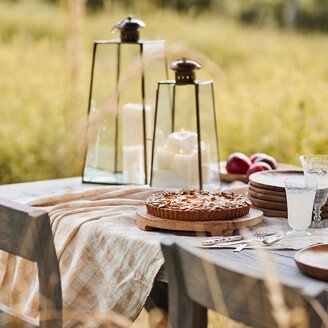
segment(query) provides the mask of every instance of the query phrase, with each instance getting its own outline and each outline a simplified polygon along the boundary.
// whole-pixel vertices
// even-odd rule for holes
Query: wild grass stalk
[[[269,153],[276,157],[278,161],[298,164],[298,155],[308,153],[328,153],[328,142],[326,130],[328,123],[327,109],[328,99],[328,65],[325,54],[328,50],[328,38],[327,34],[287,32],[270,27],[263,29],[246,27],[210,14],[194,16],[181,15],[168,10],[141,8],[108,7],[103,12],[83,14],[82,0],[77,2],[69,15],[64,6],[57,7],[48,3],[35,0],[27,0],[20,2],[1,1],[0,6],[0,91],[0,112],[2,119],[1,138],[0,181],[9,182],[60,177],[80,174],[82,156],[77,151],[73,131],[77,121],[86,117],[92,41],[98,39],[108,39],[118,36],[110,34],[110,29],[116,22],[131,13],[147,22],[147,27],[141,31],[143,38],[165,38],[169,44],[182,40],[185,46],[207,56],[220,70],[215,73],[216,95],[221,156],[222,160],[232,151],[241,151],[249,154],[260,151]],[[211,78],[212,65],[202,57],[196,57],[205,66],[198,74],[199,78]],[[67,18],[72,14],[70,31],[70,38],[67,33]],[[71,49],[68,53],[64,40],[69,40]],[[59,150],[64,144],[67,149],[63,152]],[[175,59],[177,54],[173,53],[169,61]]]

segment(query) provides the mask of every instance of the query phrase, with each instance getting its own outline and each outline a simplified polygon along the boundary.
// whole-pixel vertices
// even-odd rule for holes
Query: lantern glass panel
[[[151,186],[162,188],[178,188],[214,190],[220,188],[220,183],[218,167],[218,152],[217,135],[213,91],[213,85],[211,81],[198,81],[191,84],[179,85],[172,81],[166,81],[158,83],[157,111],[155,115],[155,123],[151,182]]]
[[[93,74],[91,79],[92,87],[90,91],[90,104],[89,113],[102,116],[102,123],[98,124],[89,141],[83,173],[83,182],[118,184],[144,184],[149,182],[152,141],[153,117],[157,81],[167,77],[165,51],[165,41],[141,41],[134,43],[125,43],[118,41],[97,41],[95,45],[96,49],[95,53]]]
[[[154,144],[152,167],[151,186],[162,188],[202,188],[208,190],[218,189],[220,185],[218,166],[218,151],[216,122],[212,82],[197,82],[194,84],[178,85],[173,81],[167,81],[158,83],[158,89],[157,110],[155,117]],[[199,162],[199,149],[201,154],[201,162]],[[200,178],[200,169],[201,168],[202,175]]]
[[[106,116],[105,120],[97,126],[91,128],[97,130],[92,133],[94,138],[89,145],[86,157],[86,163],[83,174],[87,182],[93,179],[97,181],[98,177],[104,178],[109,182],[113,182],[119,177],[106,172],[114,172],[114,158],[112,155],[115,144],[114,140],[116,111],[113,108]],[[89,111],[92,115],[99,116],[104,109],[109,100],[109,95],[114,95],[115,91],[115,84],[116,76],[112,73],[116,71],[116,65],[117,51],[116,47],[109,47],[105,44],[98,44],[97,47],[94,65],[92,94],[91,98]],[[111,62],[107,58],[115,58]]]
[[[199,97],[200,119],[201,140],[206,144],[206,151],[203,151],[205,159],[202,158],[203,164],[203,189],[212,190],[220,187],[221,183],[219,176],[219,153],[218,138],[217,119],[215,109],[213,81],[199,81]]]
[[[190,131],[196,131],[197,127],[196,122],[196,109],[195,105],[196,101],[195,94],[195,86],[192,84],[183,85],[175,86],[175,100],[174,123],[174,131],[183,131],[181,130]]]

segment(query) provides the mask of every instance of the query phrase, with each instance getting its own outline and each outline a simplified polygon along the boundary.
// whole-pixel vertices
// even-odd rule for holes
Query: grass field
[[[142,4],[136,9],[108,8],[102,12],[84,15],[80,28],[78,14],[69,15],[65,6],[57,7],[45,2],[28,0],[15,2],[2,0],[0,4],[0,113],[1,120],[0,139],[0,182],[5,183],[76,175],[80,174],[82,157],[76,148],[76,132],[82,137],[83,131],[75,131],[76,123],[86,114],[92,41],[96,39],[111,38],[110,29],[116,22],[131,13],[145,21],[148,25],[142,32],[143,38],[165,38],[169,43],[182,42],[187,46],[203,53],[220,68],[221,73],[215,76],[217,109],[219,117],[219,129],[221,158],[225,158],[231,151],[240,151],[250,154],[254,152],[268,152],[282,162],[298,163],[298,155],[306,153],[328,153],[328,34],[304,34],[271,28],[261,29],[242,26],[207,13],[199,16],[186,15],[182,16],[169,11],[144,8]],[[199,74],[199,78],[211,76],[205,67]],[[78,29],[74,36],[68,30],[74,31],[74,25]]]

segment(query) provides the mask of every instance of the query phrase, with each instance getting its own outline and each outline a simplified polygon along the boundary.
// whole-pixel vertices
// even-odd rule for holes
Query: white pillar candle
[[[198,148],[197,134],[189,131],[178,131],[170,134],[163,147],[161,146],[157,147],[155,161],[155,174],[158,173],[158,178],[157,183],[160,185],[165,183],[169,180],[166,176],[164,181],[160,181],[164,179],[163,173],[166,173],[180,181],[172,181],[168,187],[175,187],[179,185],[183,188],[194,187],[199,184]],[[203,184],[209,184],[211,175],[210,164],[211,161],[210,156],[210,145],[202,141],[200,145],[201,147],[201,164]]]
[[[201,150],[202,164],[209,164],[210,162],[210,145],[205,143],[205,142],[202,141],[201,144]]]
[[[144,179],[145,177],[144,173],[143,146],[138,145],[136,146],[123,146],[123,178],[125,183],[133,183],[140,184],[144,183]]]
[[[135,104],[129,103],[123,105],[122,112],[122,140],[123,146],[128,146],[143,145],[143,136],[144,138],[143,129],[143,108],[142,104]],[[151,123],[151,107],[146,104],[145,109],[146,121],[145,119],[146,127],[146,139],[152,139],[151,132],[152,128]]]
[[[123,152],[122,156],[123,166],[123,178],[125,183],[144,183],[145,176],[144,167],[144,144],[143,121],[143,108],[142,104],[127,103],[123,105],[122,112],[122,136]],[[151,122],[151,107],[148,105],[145,106],[145,120],[147,156],[147,164],[150,171],[151,147],[151,141],[152,136],[151,133],[152,129]]]
[[[185,154],[181,153],[179,154],[175,154],[173,160],[173,169],[184,182],[184,183],[188,184],[192,183],[195,168],[194,165],[193,154]]]
[[[202,176],[203,184],[208,184],[210,181],[210,145],[202,141],[201,144],[201,156]],[[198,161],[198,148],[197,148],[193,151],[194,159],[193,157],[194,162],[194,166],[196,169],[195,168],[193,179],[196,184],[199,180]]]
[[[171,168],[172,156],[172,152],[169,150],[168,150],[166,146],[162,147],[158,147],[157,150],[157,166],[158,170],[170,170]]]
[[[203,164],[202,167],[202,179],[203,185],[209,184],[210,182],[211,172],[210,168],[210,164]]]
[[[170,134],[168,137],[167,144],[167,148],[173,152],[176,153],[180,153],[181,150],[184,153],[191,153],[197,146],[197,134],[193,132],[187,131],[178,131],[180,132],[175,132]]]

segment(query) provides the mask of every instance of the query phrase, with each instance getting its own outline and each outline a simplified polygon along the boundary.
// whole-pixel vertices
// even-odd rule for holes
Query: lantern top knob
[[[183,58],[173,62],[170,67],[174,72],[175,70],[176,82],[178,84],[190,84],[194,83],[195,79],[195,72],[202,67],[198,62],[189,59]]]
[[[129,16],[121,21],[118,22],[115,26],[121,33],[121,41],[124,42],[137,42],[139,39],[139,29],[144,27],[147,25],[142,21],[140,20],[135,18],[134,19],[132,15],[129,15]]]

